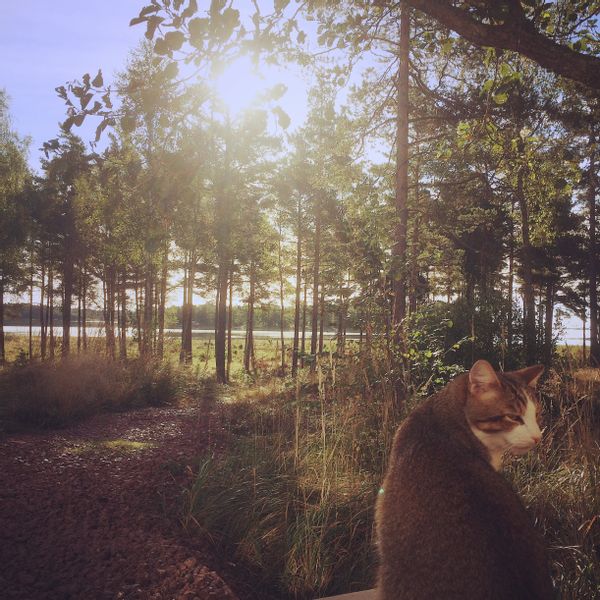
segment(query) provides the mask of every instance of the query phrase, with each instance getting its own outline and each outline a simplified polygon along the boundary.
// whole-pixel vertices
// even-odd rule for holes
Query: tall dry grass
[[[194,385],[196,380],[188,372],[165,362],[134,360],[120,362],[108,359],[105,355],[89,352],[51,361],[18,363],[0,370],[0,416],[8,427],[18,426],[57,427],[100,411],[123,410],[136,407],[173,403],[185,394],[190,385]]]
[[[373,534],[373,509],[396,427],[405,414],[423,399],[414,393],[403,407],[396,406],[386,356],[357,354],[351,358],[320,360],[314,377],[304,371],[297,382],[270,380],[266,383],[227,390],[217,426],[229,431],[232,445],[224,452],[213,451],[202,458],[195,482],[184,492],[183,526],[211,540],[224,557],[250,572],[248,595],[263,598],[267,588],[273,597],[308,599],[372,587],[376,563]],[[591,599],[600,596],[600,496],[598,487],[600,466],[598,388],[583,385],[571,371],[553,371],[544,386],[548,423],[544,444],[525,459],[511,462],[506,469],[548,540],[556,585],[562,599]],[[414,390],[425,389],[429,382],[414,381]]]

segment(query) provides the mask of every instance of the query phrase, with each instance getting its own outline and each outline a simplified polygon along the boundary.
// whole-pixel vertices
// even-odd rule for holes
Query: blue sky
[[[42,142],[57,136],[59,122],[65,118],[65,106],[53,89],[88,72],[94,75],[100,67],[108,78],[122,68],[129,51],[137,45],[143,36],[145,30],[140,27],[128,27],[129,20],[137,14],[141,5],[139,1],[81,2],[74,0],[23,0],[16,2],[5,0],[2,7],[2,20],[0,26],[0,87],[6,90],[10,99],[10,110],[14,127],[21,136],[31,136],[30,163],[37,168]],[[82,137],[90,139],[91,132],[81,131]]]
[[[31,136],[30,163],[34,169],[39,168],[40,148],[44,142],[57,136],[60,122],[65,118],[65,104],[55,93],[55,88],[88,72],[94,77],[100,67],[108,84],[115,73],[123,69],[129,53],[144,38],[145,26],[129,27],[129,22],[146,3],[142,0],[117,0],[83,3],[77,0],[22,0],[18,2],[4,0],[0,28],[0,88],[8,93],[14,129],[22,136]],[[265,73],[266,85],[282,81],[289,87],[282,104],[292,117],[292,128],[300,125],[306,113],[306,86],[299,74],[288,69],[286,73],[270,71]],[[257,83],[252,81],[249,73],[239,71],[229,79],[236,88],[230,94],[239,100],[240,89],[252,89]],[[97,122],[92,119],[73,131],[87,141],[92,140]],[[240,73],[247,78],[240,83]]]

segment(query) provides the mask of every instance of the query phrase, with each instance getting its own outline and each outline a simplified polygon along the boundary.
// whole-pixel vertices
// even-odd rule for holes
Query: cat
[[[468,373],[460,375],[414,410],[397,430],[388,468],[376,505],[376,529],[380,562],[376,597],[380,600],[551,600],[554,596],[547,555],[541,535],[535,530],[518,495],[498,471],[505,453],[524,454],[540,441],[539,406],[535,387],[544,369],[543,365],[497,374],[487,361],[478,360]]]

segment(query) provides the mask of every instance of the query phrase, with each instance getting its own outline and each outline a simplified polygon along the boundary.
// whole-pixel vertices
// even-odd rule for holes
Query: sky
[[[8,92],[13,128],[22,136],[31,136],[30,163],[35,170],[39,169],[40,149],[44,142],[56,137],[59,132],[59,123],[65,119],[66,108],[63,101],[56,95],[55,88],[88,73],[93,77],[101,68],[106,84],[112,80],[115,73],[123,70],[129,53],[144,39],[145,27],[141,25],[129,27],[129,23],[146,3],[142,0],[107,0],[83,3],[79,0],[0,0],[0,88]],[[281,81],[289,89],[280,103],[292,118],[292,129],[301,124],[306,114],[306,83],[300,74],[294,69],[265,71],[259,81],[246,66],[234,65],[231,73],[225,73],[219,84],[220,90],[228,96],[233,112],[242,108],[248,92],[253,93]],[[86,141],[92,140],[98,121],[91,119],[81,127],[72,130]]]
[[[106,0],[84,3],[78,0],[0,0],[0,88],[8,92],[13,128],[22,136],[31,137],[29,162],[34,170],[39,169],[42,144],[59,133],[59,123],[65,119],[65,104],[55,93],[55,88],[81,76],[87,72],[94,76],[101,68],[106,82],[110,82],[116,72],[123,70],[130,51],[137,47],[144,37],[145,26],[129,27],[129,22],[147,2],[143,0]],[[218,89],[229,98],[232,112],[242,109],[246,99],[262,87],[284,82],[288,90],[281,103],[292,119],[292,130],[302,124],[307,112],[307,84],[295,69],[264,71],[262,80],[257,81],[248,67],[242,63],[235,66],[217,82]],[[580,340],[580,320],[571,317],[565,323],[569,329],[565,337],[575,342]],[[97,122],[91,120],[81,128],[73,130],[86,141],[92,140]],[[259,0],[260,5],[271,4],[271,0]]]

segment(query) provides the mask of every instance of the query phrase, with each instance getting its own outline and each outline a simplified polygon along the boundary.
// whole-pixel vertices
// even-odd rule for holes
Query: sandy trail
[[[172,465],[184,465],[211,443],[206,413],[198,406],[183,408],[152,408],[117,414],[101,414],[57,432],[16,434],[0,437],[0,598],[27,600],[49,599],[209,599],[232,600],[236,597],[215,571],[207,565],[214,563],[209,550],[186,538],[176,523],[177,509],[181,501],[181,485],[190,472]]]

